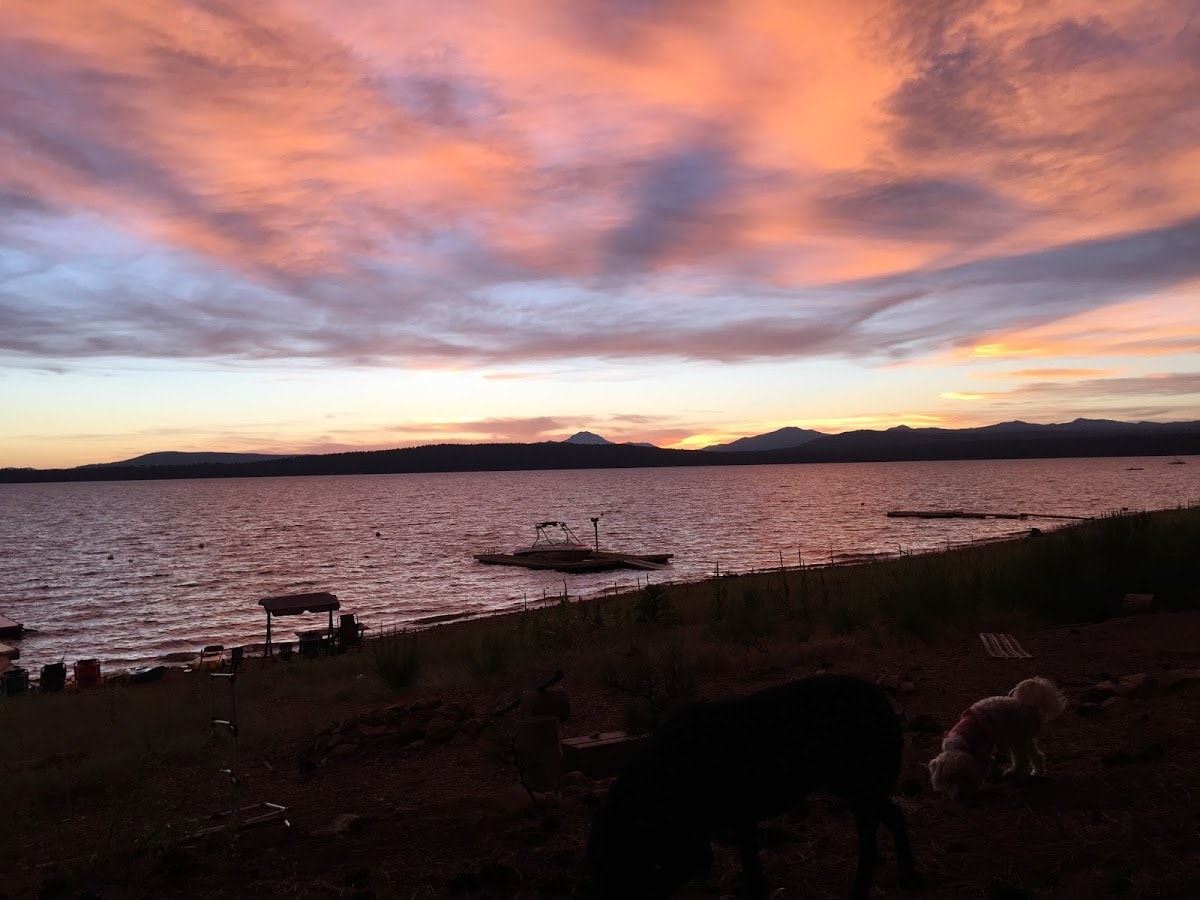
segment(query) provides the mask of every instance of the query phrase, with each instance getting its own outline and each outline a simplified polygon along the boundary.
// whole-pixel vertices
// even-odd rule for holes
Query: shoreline
[[[653,583],[673,593],[697,593],[715,584],[736,585],[744,580],[805,579],[825,573],[848,573],[869,571],[874,567],[901,566],[912,560],[939,560],[959,553],[1020,546],[1035,538],[1047,538],[1098,523],[1167,515],[1199,508],[1190,503],[1186,506],[1150,511],[1114,511],[1098,517],[1081,520],[1058,520],[1062,524],[1043,530],[1037,526],[1015,532],[958,543],[948,542],[946,546],[920,552],[865,554],[849,554],[832,562],[797,565],[782,565],[744,571],[718,572],[700,579],[651,582],[649,575],[645,585]],[[378,625],[365,640],[368,645],[386,635],[400,632],[417,634],[485,622],[507,622],[513,618],[559,606],[565,596],[570,605],[622,601],[644,590],[639,580],[639,586],[606,587],[588,594],[577,595],[550,595],[532,602],[521,601],[491,610],[469,610],[428,615],[401,625]],[[157,666],[187,672],[200,657],[202,644],[197,640],[197,649],[172,651],[132,665],[124,665],[103,676],[104,681],[128,679],[129,671]],[[236,646],[244,647],[246,660],[261,660],[265,638],[263,634],[259,639],[239,644],[221,644],[227,651]],[[40,679],[41,666],[28,670],[30,685],[36,685]],[[96,658],[104,668],[108,661],[102,657],[79,657]]]

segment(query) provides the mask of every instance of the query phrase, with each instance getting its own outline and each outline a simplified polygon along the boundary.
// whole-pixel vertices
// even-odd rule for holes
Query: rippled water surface
[[[613,587],[635,587],[647,574],[632,571],[572,576],[476,563],[473,553],[531,543],[533,521],[563,518],[585,541],[594,538],[590,518],[599,515],[599,539],[606,549],[674,553],[673,565],[650,576],[656,581],[699,579],[713,573],[841,559],[854,552],[920,551],[1062,524],[1067,520],[935,519],[887,518],[890,509],[955,509],[1088,516],[1120,509],[1158,509],[1200,500],[1200,457],[1176,466],[1167,458],[982,461],[396,475],[0,485],[0,612],[37,631],[21,640],[22,663],[34,671],[44,662],[99,656],[108,671],[217,643],[231,645],[263,640],[266,622],[256,599],[272,594],[328,589],[370,626],[398,625],[437,615],[494,611],[555,595],[589,596]],[[285,631],[313,620],[278,620]]]

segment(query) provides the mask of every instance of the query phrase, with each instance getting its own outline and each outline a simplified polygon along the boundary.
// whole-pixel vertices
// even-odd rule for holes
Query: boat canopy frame
[[[324,612],[328,612],[328,633],[331,637],[334,633],[333,612],[340,609],[340,602],[337,596],[329,592],[311,592],[273,596],[260,599],[257,603],[264,608],[267,617],[266,638],[264,646],[264,656],[272,656],[272,616],[289,616]]]
[[[543,521],[535,524],[535,536],[534,547],[568,545],[573,543],[583,546],[588,546],[580,540],[567,523],[562,521]],[[562,536],[557,537],[545,531],[549,528],[561,528]]]

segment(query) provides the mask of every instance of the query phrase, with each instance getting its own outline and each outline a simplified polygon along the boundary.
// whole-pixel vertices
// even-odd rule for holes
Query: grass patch
[[[484,628],[474,640],[469,640],[466,646],[464,663],[467,671],[476,679],[488,678],[507,672],[512,663],[516,641],[511,631],[503,623],[496,623]]]
[[[406,631],[400,631],[368,642],[377,673],[386,685],[396,691],[412,686],[416,681],[420,670],[420,660],[419,645],[415,635]]]

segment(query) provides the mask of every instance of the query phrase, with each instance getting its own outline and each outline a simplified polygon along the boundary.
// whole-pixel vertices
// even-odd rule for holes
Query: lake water
[[[373,628],[410,624],[431,616],[499,611],[550,596],[587,597],[644,583],[647,572],[572,575],[479,564],[473,553],[530,544],[535,520],[565,519],[586,542],[594,539],[590,518],[600,515],[599,538],[605,549],[674,553],[673,565],[648,577],[657,582],[696,580],[721,572],[843,560],[856,553],[919,552],[1068,524],[1062,519],[999,520],[887,518],[891,509],[955,509],[1088,516],[1119,510],[1171,508],[1200,500],[1200,457],[1175,466],[1165,457],[552,471],[0,485],[0,612],[38,631],[21,640],[22,663],[35,672],[46,662],[98,656],[107,673],[219,642],[228,646],[263,640],[266,620],[256,600],[272,594],[327,590]],[[316,617],[277,620],[277,639],[318,623]]]

